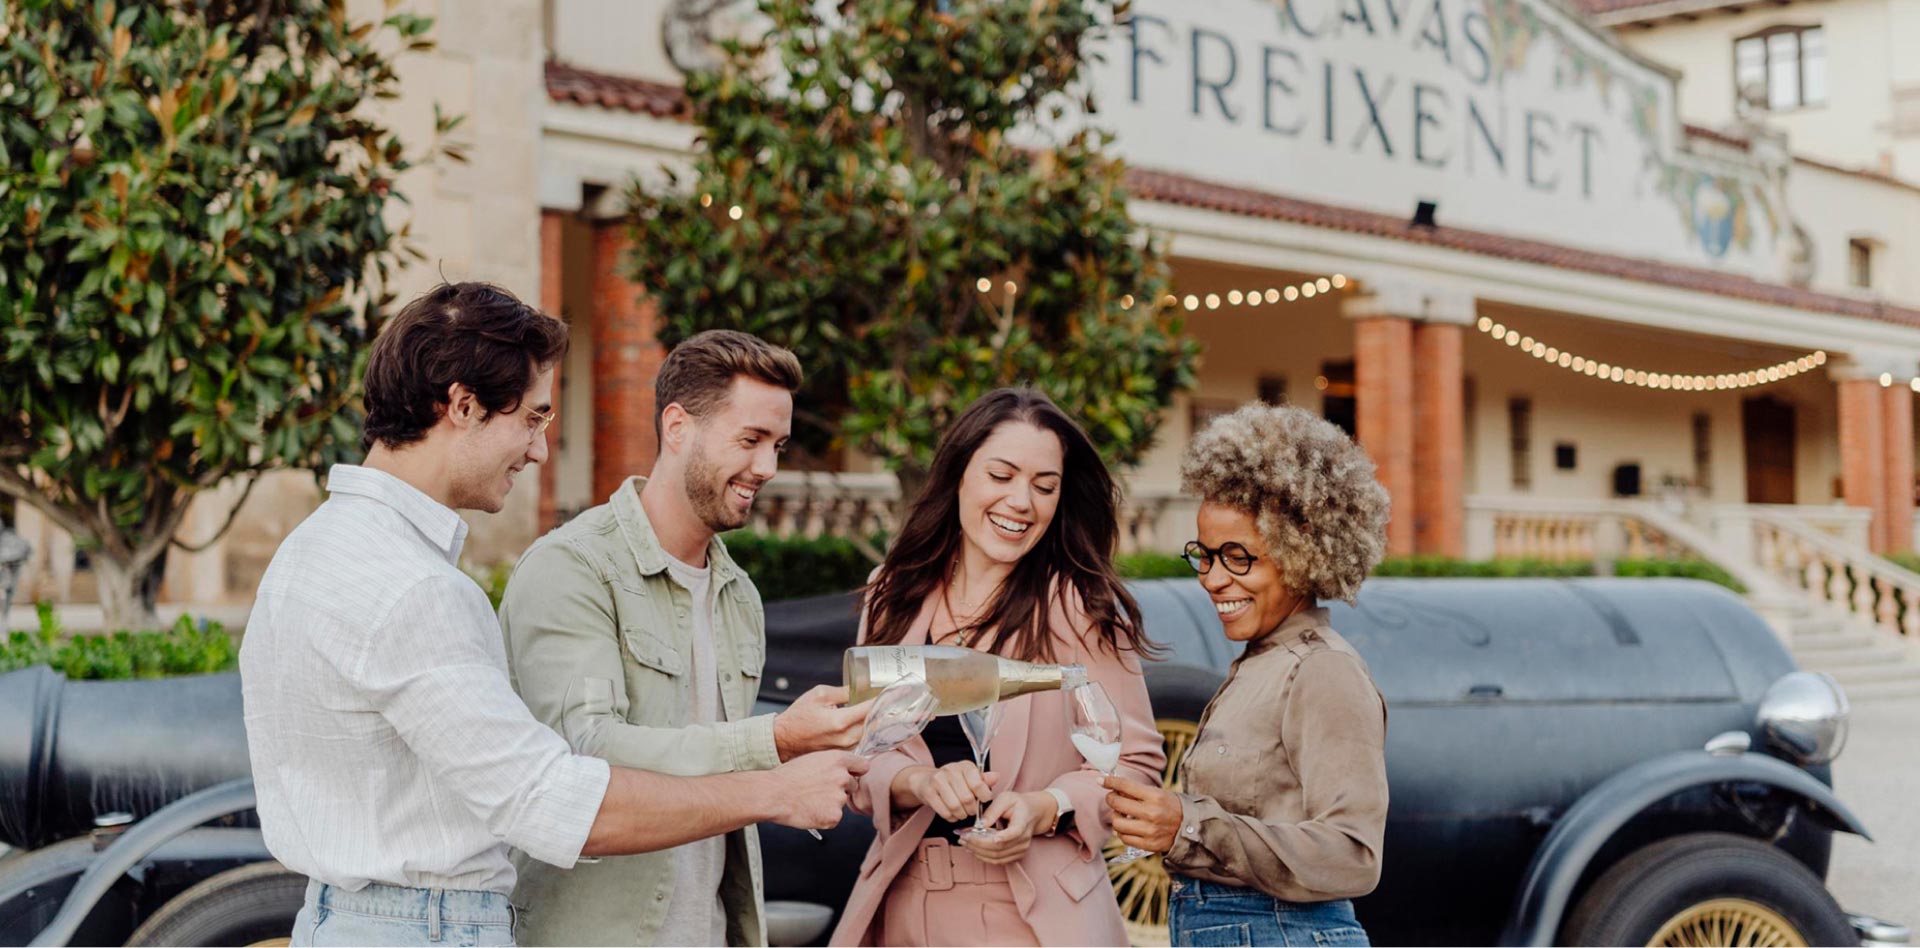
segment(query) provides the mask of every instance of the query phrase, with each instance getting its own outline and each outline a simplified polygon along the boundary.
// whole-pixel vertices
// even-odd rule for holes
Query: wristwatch
[[[1055,787],[1047,787],[1046,792],[1052,796],[1057,803],[1056,814],[1053,826],[1049,830],[1047,835],[1054,835],[1058,831],[1061,821],[1065,816],[1073,811],[1073,806],[1071,800],[1063,790]]]

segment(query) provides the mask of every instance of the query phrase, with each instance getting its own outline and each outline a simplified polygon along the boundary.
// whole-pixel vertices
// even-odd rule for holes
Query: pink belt
[[[1003,883],[1008,879],[1005,867],[988,864],[957,843],[944,839],[927,839],[921,841],[918,851],[907,863],[903,874],[922,883],[929,891],[944,891],[958,884],[978,884]]]

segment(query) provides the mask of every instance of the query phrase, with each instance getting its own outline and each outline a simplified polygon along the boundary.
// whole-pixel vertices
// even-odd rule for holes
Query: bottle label
[[[925,660],[918,649],[902,646],[876,647],[869,655],[868,681],[875,687],[884,687],[888,684],[910,675],[926,680]]]

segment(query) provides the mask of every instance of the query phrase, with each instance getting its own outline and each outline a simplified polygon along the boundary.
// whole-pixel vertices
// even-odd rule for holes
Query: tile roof
[[[553,101],[643,113],[662,118],[691,118],[690,106],[682,88],[676,85],[585,70],[549,60],[545,66],[545,81],[548,97]]]
[[[1878,300],[1831,294],[1707,269],[1579,249],[1542,241],[1454,227],[1417,227],[1404,217],[1301,200],[1272,193],[1213,183],[1174,173],[1130,167],[1126,180],[1133,194],[1147,200],[1406,241],[1460,251],[1804,310],[1873,320],[1920,328],[1920,310]],[[686,119],[691,115],[682,88],[648,80],[606,75],[551,62],[546,67],[547,94],[553,101],[633,111],[664,118]],[[1738,146],[1737,137],[1690,126],[1688,132]],[[1587,4],[1622,0],[1580,0]]]

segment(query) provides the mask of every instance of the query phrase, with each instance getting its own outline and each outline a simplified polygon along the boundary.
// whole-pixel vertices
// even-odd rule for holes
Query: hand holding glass
[[[983,777],[987,770],[987,759],[992,739],[998,728],[1002,717],[1002,703],[995,703],[983,708],[963,712],[958,715],[959,721],[972,749],[976,764]],[[976,816],[973,826],[956,830],[955,835],[963,840],[978,835],[991,835],[994,831],[984,821],[984,807]]]
[[[1070,720],[1070,740],[1085,760],[1106,776],[1114,777],[1121,755],[1121,725],[1118,713],[1099,682],[1089,682],[1065,692]],[[1110,865],[1124,864],[1151,854],[1130,845],[1126,850],[1109,861]]]
[[[871,759],[908,741],[920,734],[933,717],[937,701],[924,680],[912,675],[895,680],[879,692],[868,711],[860,740],[853,753],[863,758]],[[818,830],[808,829],[815,839],[824,839]]]

